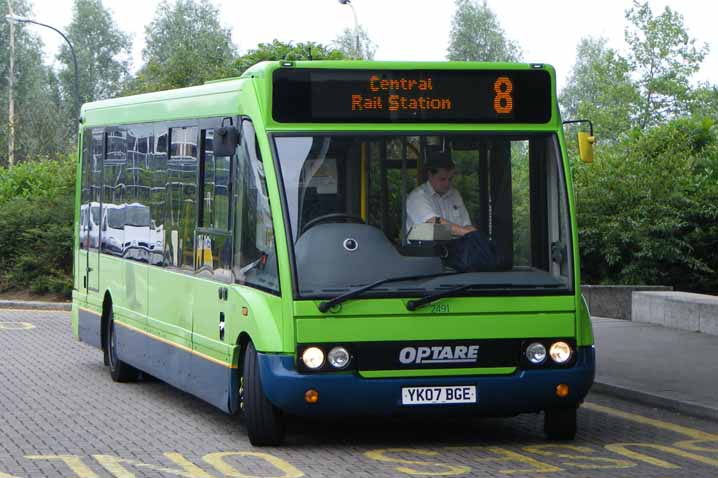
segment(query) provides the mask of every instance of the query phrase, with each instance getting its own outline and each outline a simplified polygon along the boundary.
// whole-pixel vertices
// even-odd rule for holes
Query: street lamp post
[[[79,82],[79,72],[77,60],[73,45],[64,33],[57,29],[49,25],[27,18],[14,15],[6,15],[6,20],[12,24],[23,23],[30,23],[45,27],[55,31],[64,39],[69,46],[74,65],[74,72],[75,106],[79,122],[80,116],[80,105]]]
[[[351,9],[353,14],[355,27],[354,30],[355,34],[356,52],[358,58],[361,54],[360,49],[359,26],[357,18],[356,10],[350,0],[338,0],[340,4],[345,5],[349,5]]]
[[[15,137],[14,118],[14,63],[15,47],[14,38],[15,34],[14,29],[14,23],[10,21],[10,56],[8,82],[8,127],[9,131],[8,146],[8,165],[11,169],[14,165],[14,141]],[[12,6],[12,2],[8,0],[8,8],[10,15],[13,15]]]

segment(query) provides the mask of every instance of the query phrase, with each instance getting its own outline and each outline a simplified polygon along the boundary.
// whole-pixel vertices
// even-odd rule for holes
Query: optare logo
[[[402,364],[416,364],[447,363],[476,363],[478,359],[479,345],[475,345],[465,346],[462,345],[458,346],[404,347],[399,354],[399,359]]]

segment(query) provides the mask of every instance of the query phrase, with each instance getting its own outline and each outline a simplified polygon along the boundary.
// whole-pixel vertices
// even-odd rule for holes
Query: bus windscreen
[[[273,73],[273,119],[285,123],[442,123],[446,122],[479,123],[547,123],[551,117],[551,78],[546,70],[345,70],[282,68]]]

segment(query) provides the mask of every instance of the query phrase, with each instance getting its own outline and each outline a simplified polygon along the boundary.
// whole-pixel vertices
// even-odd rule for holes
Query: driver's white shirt
[[[472,222],[459,192],[452,187],[443,195],[437,193],[428,181],[413,190],[408,196],[406,201],[407,217],[407,230],[409,230],[413,225],[426,222],[430,219],[437,216],[459,226],[470,226]]]

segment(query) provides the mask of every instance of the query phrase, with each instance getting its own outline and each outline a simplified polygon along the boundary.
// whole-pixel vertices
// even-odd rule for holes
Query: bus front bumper
[[[574,366],[566,369],[518,370],[511,375],[497,376],[472,375],[468,376],[394,378],[363,378],[355,372],[305,374],[296,372],[293,355],[258,353],[262,386],[267,397],[276,407],[288,414],[300,416],[337,416],[394,415],[418,413],[465,414],[500,416],[575,406],[583,400],[592,384],[595,373],[595,351],[593,346],[579,347],[577,360]],[[460,386],[476,385],[477,403],[465,404],[418,405],[402,405],[402,387],[443,386]],[[305,401],[305,392],[310,389],[316,390],[319,396],[318,403],[310,404]],[[569,386],[569,395],[560,399],[556,394],[556,386],[563,383]]]

